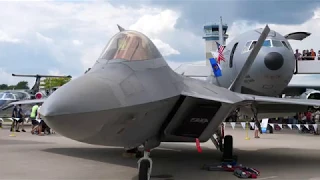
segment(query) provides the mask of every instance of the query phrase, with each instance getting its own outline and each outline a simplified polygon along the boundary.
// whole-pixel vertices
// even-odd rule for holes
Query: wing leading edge
[[[187,92],[185,91],[180,94],[182,95],[194,98],[206,100],[217,101],[217,100],[223,103],[233,104],[236,107],[249,107],[252,105],[254,105],[259,113],[269,114],[286,114],[290,115],[293,113],[302,112],[307,111],[308,107],[313,106],[320,106],[320,100],[302,99],[291,99],[271,97],[259,96],[246,94],[234,93],[230,91],[228,94],[233,93],[232,98],[228,97],[219,97],[220,100],[218,100],[216,93],[211,95],[206,94],[204,95],[200,93],[195,92],[193,88],[193,91]],[[236,95],[239,98],[235,98]]]
[[[22,104],[20,105],[33,104],[42,103],[47,99],[34,99],[30,100],[23,100],[10,103],[9,105],[15,105]]]

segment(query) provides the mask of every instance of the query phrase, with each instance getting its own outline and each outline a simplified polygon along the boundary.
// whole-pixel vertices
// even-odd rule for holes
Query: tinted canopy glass
[[[131,61],[148,60],[150,59],[161,58],[162,56],[156,47],[150,39],[141,33],[134,31],[124,31],[117,34],[113,37],[111,39],[108,44],[103,51],[100,57],[100,59],[112,60],[115,59],[121,59]]]
[[[283,47],[283,43],[280,41],[276,40],[272,40],[272,43],[274,47]]]

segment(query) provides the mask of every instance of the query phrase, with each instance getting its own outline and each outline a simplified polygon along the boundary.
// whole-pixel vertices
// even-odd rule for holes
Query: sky
[[[126,29],[137,30],[147,35],[156,45],[171,67],[176,68],[182,63],[205,61],[203,33],[203,25],[209,22],[218,22],[221,15],[224,22],[228,24],[229,40],[246,31],[262,27],[268,24],[270,28],[284,35],[294,31],[307,31],[313,34],[303,41],[289,41],[294,49],[320,49],[320,7],[320,1],[308,0],[225,0],[218,1],[214,0],[199,0],[195,1],[187,0],[143,0],[79,1],[17,1],[0,1],[0,84],[14,84],[22,80],[27,80],[31,86],[35,79],[12,77],[10,73],[32,74],[69,75],[76,77],[92,66],[111,37],[118,32],[116,24],[119,24]],[[320,76],[308,75],[301,75],[292,79],[292,83],[317,83]]]

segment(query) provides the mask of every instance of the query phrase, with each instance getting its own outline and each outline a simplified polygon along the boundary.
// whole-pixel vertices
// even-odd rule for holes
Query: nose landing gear
[[[138,160],[139,178],[137,179],[142,180],[150,180],[152,169],[152,163],[153,165],[152,159],[148,156],[150,155],[150,151],[149,150],[145,150],[144,152],[144,156],[140,159]]]

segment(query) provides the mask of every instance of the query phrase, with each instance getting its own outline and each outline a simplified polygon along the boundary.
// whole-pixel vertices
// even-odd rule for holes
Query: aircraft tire
[[[233,159],[233,137],[231,135],[227,135],[224,137],[223,158],[225,160],[229,160]]]
[[[150,162],[147,160],[143,160],[140,162],[139,173],[139,180],[148,180],[149,176],[148,178],[148,173],[150,166]]]

